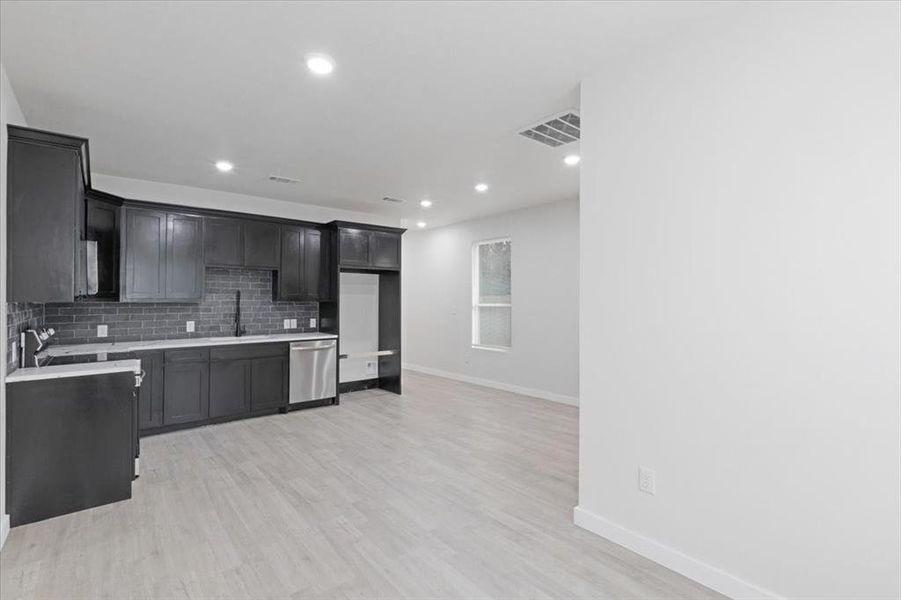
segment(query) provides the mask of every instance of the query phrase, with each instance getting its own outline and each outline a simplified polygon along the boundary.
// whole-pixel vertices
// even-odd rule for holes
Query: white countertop
[[[103,353],[134,352],[205,346],[218,346],[242,344],[287,342],[332,339],[338,339],[336,334],[313,332],[307,333],[273,334],[267,335],[247,335],[239,337],[229,336],[143,341],[98,343],[70,345],[53,345],[37,356],[41,357],[73,356]]]
[[[141,375],[141,360],[131,360],[60,365],[41,367],[20,368],[9,374],[6,378],[6,383],[13,383],[38,380],[67,378],[107,374],[119,372],[131,372]]]

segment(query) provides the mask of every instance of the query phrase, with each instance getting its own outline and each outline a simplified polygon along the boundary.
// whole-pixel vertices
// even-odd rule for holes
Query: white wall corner
[[[626,548],[667,568],[727,596],[736,600],[781,600],[785,597],[745,581],[691,556],[624,527],[579,506],[573,510],[574,523],[578,526]]]
[[[401,368],[413,371],[495,389],[546,400],[572,406],[578,406],[579,398],[532,388],[528,388],[461,374],[404,362]]]

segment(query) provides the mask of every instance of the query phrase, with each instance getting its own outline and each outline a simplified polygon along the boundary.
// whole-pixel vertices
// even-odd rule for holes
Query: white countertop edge
[[[222,346],[227,345],[271,343],[331,339],[337,339],[338,335],[326,333],[310,332],[311,333],[275,334],[263,336],[244,336],[240,337],[226,336],[199,338],[102,343],[51,346],[45,351],[39,354],[40,357],[49,356],[72,356],[94,354],[149,351],[154,350],[183,348],[203,346]]]
[[[57,365],[53,366],[20,368],[9,374],[6,378],[6,383],[16,383],[26,381],[45,380],[108,374],[119,372],[132,372],[140,376],[142,363],[138,360],[126,360],[77,364]]]

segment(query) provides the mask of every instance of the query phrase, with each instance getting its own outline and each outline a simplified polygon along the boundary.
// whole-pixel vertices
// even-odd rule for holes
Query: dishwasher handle
[[[290,350],[293,352],[296,351],[307,351],[326,350],[335,348],[337,344],[336,340],[321,340],[323,341],[309,342],[302,342],[291,344]]]

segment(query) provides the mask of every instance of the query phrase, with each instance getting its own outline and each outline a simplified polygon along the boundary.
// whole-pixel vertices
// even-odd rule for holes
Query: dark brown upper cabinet
[[[322,258],[322,236],[320,230],[309,229],[305,229],[304,234],[304,248],[302,269],[303,275],[303,288],[305,297],[312,300],[320,300],[320,280],[323,269]]]
[[[340,266],[352,269],[372,269],[379,270],[383,269],[394,270],[400,269],[400,254],[401,234],[391,231],[385,231],[339,227],[338,231],[339,241]]]
[[[8,285],[7,300],[11,302],[70,302],[87,291],[83,268],[85,259],[84,231],[85,223],[85,191],[90,188],[90,174],[88,164],[88,141],[83,138],[65,136],[17,126],[8,126],[8,223],[6,239],[8,254]]]
[[[271,222],[245,220],[243,224],[243,266],[250,268],[278,269],[280,265],[280,224]]]
[[[400,251],[401,237],[399,234],[379,231],[372,231],[370,235],[370,262],[372,266],[377,268],[400,269]]]
[[[164,299],[165,295],[166,229],[166,213],[162,211],[124,208],[124,226],[121,233],[124,258],[120,275],[120,298],[124,301],[134,301]]]
[[[276,295],[277,300],[304,300],[315,301],[320,299],[323,278],[328,276],[323,264],[322,245],[322,233],[316,228],[286,226],[282,226],[281,245],[281,262],[277,278]]]
[[[370,263],[369,255],[370,245],[370,231],[355,229],[345,229],[343,228],[339,230],[339,245],[341,261],[341,265],[365,267],[368,267]]]
[[[204,219],[204,246],[205,264],[213,266],[232,266],[239,267],[243,266],[243,231],[242,222],[237,219],[208,217]]]
[[[122,209],[125,215],[120,244],[124,253],[120,275],[120,300],[125,301],[161,301],[172,300],[191,301],[200,300],[203,296],[204,283],[203,240],[203,220],[201,216],[126,206]]]
[[[166,287],[166,300],[198,300],[202,298],[204,289],[203,232],[203,220],[200,216],[169,213],[167,217]]]
[[[114,299],[118,297],[119,291],[119,273],[120,211],[122,203],[121,198],[95,190],[89,190],[86,195],[86,220],[85,239],[96,242],[97,266],[97,278],[98,282],[96,298]]]
[[[256,268],[265,269],[278,269],[280,265],[280,227],[278,223],[223,217],[205,217],[204,222],[204,240],[205,264],[211,266]]]
[[[304,229],[299,227],[283,226],[281,233],[281,265],[277,277],[276,294],[277,300],[299,300],[303,294],[302,280],[303,276],[302,266],[303,262]]]

